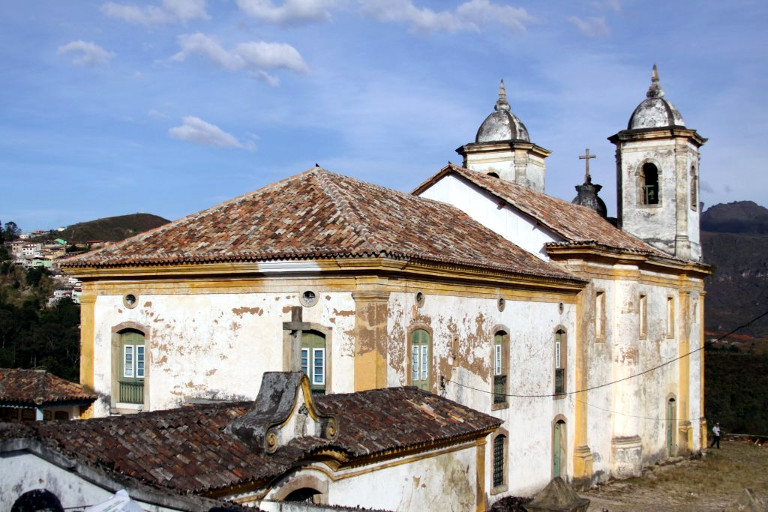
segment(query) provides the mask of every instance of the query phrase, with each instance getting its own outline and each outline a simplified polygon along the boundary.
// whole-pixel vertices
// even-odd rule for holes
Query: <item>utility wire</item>
[[[620,379],[578,390],[562,393],[540,394],[525,395],[517,394],[504,394],[503,396],[514,398],[545,398],[569,396],[587,392],[609,386],[645,375],[700,351],[705,347],[702,346],[646,370]],[[768,315],[768,311],[765,312],[749,321],[735,328],[729,332],[717,338],[714,342],[718,342],[727,337]],[[491,391],[480,389],[453,381],[449,379],[445,379],[446,381],[465,388],[484,393],[500,396],[502,395]]]

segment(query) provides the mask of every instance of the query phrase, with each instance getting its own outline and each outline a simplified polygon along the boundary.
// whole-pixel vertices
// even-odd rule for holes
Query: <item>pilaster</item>
[[[360,290],[353,292],[352,296],[356,303],[355,312],[355,326],[356,336],[354,368],[355,368],[354,383],[355,391],[383,388],[387,386],[387,355],[388,337],[387,328],[389,291],[378,289]]]

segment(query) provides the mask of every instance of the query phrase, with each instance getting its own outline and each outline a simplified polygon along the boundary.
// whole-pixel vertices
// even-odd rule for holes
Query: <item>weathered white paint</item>
[[[680,287],[648,284],[654,282],[679,282],[662,273],[641,272],[636,266],[620,264],[611,265],[588,262],[591,272],[638,274],[642,279],[598,279],[587,276],[591,285],[583,291],[585,306],[580,322],[589,322],[585,344],[588,388],[616,382],[589,392],[557,400],[551,410],[542,411],[536,399],[511,399],[510,408],[516,412],[502,427],[509,431],[510,455],[509,494],[530,494],[543,487],[551,473],[551,421],[558,414],[565,416],[568,435],[568,474],[572,470],[574,429],[573,414],[576,399],[587,404],[587,442],[592,453],[594,477],[598,481],[609,476],[630,476],[638,473],[642,467],[667,457],[665,417],[667,398],[679,394],[678,331],[668,337],[666,332],[667,298],[674,298],[677,327],[687,313],[690,326],[690,349],[697,348],[702,320],[690,312],[680,312]],[[473,218],[531,253],[541,257],[546,243],[560,240],[540,228],[519,229],[528,218],[509,208],[499,208],[497,198],[454,176],[446,176],[421,194],[425,197],[450,203],[464,211]],[[700,355],[690,357],[689,402],[685,411],[677,397],[677,417],[691,423],[693,447],[700,446]],[[605,336],[597,339],[595,325],[595,290],[603,291],[606,305]],[[542,374],[551,375],[552,370],[531,358],[529,349],[520,367],[533,382]],[[513,317],[514,325],[526,323],[531,330],[547,316],[540,311],[516,312]],[[647,296],[647,336],[640,337],[638,304],[641,293]],[[466,386],[488,390],[489,383],[472,373],[457,369]],[[656,218],[638,218],[662,209],[647,206],[637,214],[637,222],[651,234]],[[482,398],[466,393],[448,397],[481,410]],[[573,391],[573,336],[568,337],[568,389]],[[699,155],[689,143],[682,152],[685,168]],[[698,244],[698,212],[687,208],[696,215],[695,230],[690,236],[694,260]],[[685,285],[691,289],[691,302],[697,300],[701,282],[694,279]],[[666,220],[666,234],[670,234],[673,255],[677,224]],[[668,184],[661,173],[662,194],[675,194],[674,182]],[[564,265],[577,276],[581,275],[580,262],[575,260]],[[644,149],[663,159],[664,148],[653,146]],[[668,361],[673,362],[641,377],[633,376]],[[440,303],[438,310],[451,311],[455,304]],[[513,335],[511,355],[513,380],[515,375]],[[516,306],[508,302],[506,311],[515,311]],[[515,437],[521,432],[525,433],[522,440]],[[688,207],[690,197],[682,197]],[[574,323],[567,324],[570,334]],[[691,183],[685,180],[686,192]],[[674,187],[667,193],[663,187]],[[661,171],[661,164],[654,160]],[[407,313],[409,306],[402,308]]]
[[[427,198],[451,204],[468,214],[472,218],[520,247],[544,260],[549,260],[544,247],[546,243],[563,241],[562,239],[528,216],[508,205],[499,208],[499,202],[490,194],[475,185],[453,175],[448,175],[423,192],[421,196]]]
[[[697,146],[683,138],[670,138],[664,139],[624,141],[618,144],[617,157],[621,167],[618,171],[619,183],[619,224],[622,229],[677,257],[700,260],[702,255],[700,243],[699,208],[691,209],[690,204],[690,169],[695,167],[698,178],[699,154]],[[640,177],[644,163],[653,163],[659,171],[659,204],[643,205]]]
[[[145,333],[148,354],[146,382],[149,388],[149,398],[143,409],[154,410],[176,407],[191,398],[220,399],[255,399],[264,371],[283,370],[283,323],[291,321],[290,307],[300,305],[297,292],[274,293],[137,294],[138,306],[132,309],[124,307],[121,295],[99,295],[96,300],[94,329],[95,335],[95,392],[106,395],[112,394],[112,332],[117,326],[138,324]],[[326,292],[318,291],[318,305],[303,309],[303,320],[331,330],[332,375],[331,391],[336,392],[353,392],[354,318],[354,302],[350,293]],[[108,415],[109,401],[102,398],[95,408],[96,416]]]
[[[461,512],[475,509],[478,492],[476,481],[476,448],[473,443],[462,447],[423,453],[416,457],[398,458],[348,469],[335,471],[320,463],[301,469],[277,483],[264,499],[269,500],[280,495],[286,485],[299,488],[317,486],[327,489],[326,501],[327,505],[356,506],[388,510],[409,511],[443,510]]]
[[[432,389],[443,396],[504,420],[502,428],[508,431],[508,492],[502,495],[530,495],[541,489],[552,477],[552,438],[551,423],[559,413],[566,418],[569,439],[573,438],[573,397],[554,398],[554,335],[558,327],[571,334],[575,332],[576,313],[573,305],[564,303],[562,314],[558,303],[508,300],[503,311],[498,311],[497,300],[433,295],[426,295],[423,306],[417,309],[414,294],[393,293],[390,299],[389,344],[389,386],[409,385],[410,362],[408,351],[409,328],[425,326],[432,328]],[[493,410],[493,388],[492,359],[494,335],[497,328],[506,330],[510,336],[508,371],[508,393],[522,396],[539,395],[534,398],[508,397],[508,407]],[[575,351],[575,336],[567,335],[567,389],[571,390],[575,384],[572,368]],[[486,473],[488,489],[492,488],[492,447],[489,442],[486,455]],[[441,377],[445,377],[445,388],[440,387]],[[573,445],[567,447],[572,454]]]
[[[320,270],[320,268],[317,262],[311,260],[293,261],[284,261],[258,262],[258,271],[261,273],[276,273],[299,272],[316,272]]]
[[[17,450],[0,454],[0,510],[11,510],[13,504],[23,493],[38,489],[46,489],[58,497],[64,509],[81,508],[102,503],[113,497],[113,491],[86,480],[76,473],[67,470],[27,451]],[[167,508],[134,499],[148,512],[185,510],[181,508]]]

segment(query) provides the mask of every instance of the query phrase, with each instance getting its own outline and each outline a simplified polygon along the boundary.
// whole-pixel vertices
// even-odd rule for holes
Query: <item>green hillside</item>
[[[43,238],[60,238],[65,240],[70,244],[86,243],[90,241],[119,241],[151,229],[167,224],[168,220],[155,215],[143,213],[132,214],[105,218],[74,224],[59,232],[52,232]]]

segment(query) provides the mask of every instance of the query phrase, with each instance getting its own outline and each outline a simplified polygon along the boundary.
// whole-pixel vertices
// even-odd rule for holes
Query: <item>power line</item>
[[[661,368],[691,355],[702,350],[704,347],[702,346],[646,370],[620,379],[578,390],[562,393],[538,394],[531,395],[509,394],[503,394],[503,396],[514,398],[547,398],[569,396],[587,392],[606,387],[651,373]],[[764,313],[737,327],[713,341],[718,342],[768,315],[768,310]],[[445,380],[458,386],[474,390],[479,392],[501,396],[501,394],[486,390],[480,389],[453,381],[449,379]]]

